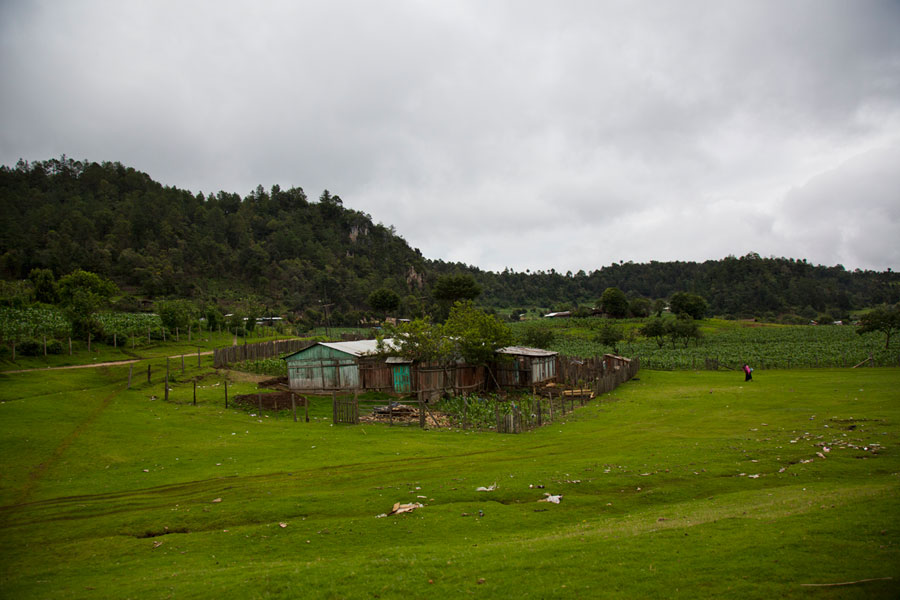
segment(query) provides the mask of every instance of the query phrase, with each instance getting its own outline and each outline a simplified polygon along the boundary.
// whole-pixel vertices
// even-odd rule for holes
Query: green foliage
[[[687,369],[703,367],[706,358],[718,358],[721,364],[735,367],[747,362],[763,368],[851,367],[865,360],[871,355],[878,366],[898,365],[898,356],[893,337],[891,347],[885,350],[883,336],[877,332],[857,335],[856,328],[847,326],[790,326],[712,319],[696,322],[701,338],[688,338],[688,347],[679,338],[674,349],[666,333],[661,346],[656,337],[641,336],[631,339],[630,332],[642,330],[651,320],[620,320],[626,331],[626,339],[618,345],[623,356],[640,357],[644,368],[663,369]],[[554,341],[548,349],[572,356],[591,357],[603,354],[607,349],[596,340],[596,335],[602,323],[601,319],[554,319],[541,322],[555,332]],[[675,317],[667,316],[660,319],[664,327],[675,321]],[[529,323],[512,324],[515,332],[520,333]]]
[[[229,367],[234,370],[247,372],[275,377],[287,376],[287,369],[285,361],[280,358],[265,358],[267,359],[248,360]]]
[[[896,332],[900,331],[900,304],[892,307],[884,306],[873,309],[860,318],[860,324],[857,331],[860,335],[873,332],[879,332],[885,334],[885,349],[889,348],[892,335]]]
[[[700,332],[698,323],[687,313],[680,313],[675,320],[670,320],[667,324],[667,333],[672,343],[673,349],[677,341],[681,341],[686,348],[691,340],[698,342],[702,336]]]
[[[628,314],[628,309],[629,305],[627,297],[623,291],[616,287],[609,287],[604,291],[599,300],[599,307],[603,313],[613,318],[625,318]]]
[[[530,324],[520,331],[520,338],[523,345],[530,347],[542,348],[546,349],[551,345],[555,337],[554,330],[546,325],[538,324]]]
[[[214,331],[225,325],[225,319],[221,311],[215,305],[209,304],[205,309],[203,315],[207,322],[207,327],[209,331]]]
[[[50,337],[68,335],[72,327],[65,313],[57,308],[44,306],[30,306],[25,308],[0,307],[0,338],[7,340],[13,340],[27,338],[36,338],[46,335]]]
[[[187,300],[172,300],[157,302],[157,311],[164,326],[170,331],[174,332],[177,328],[185,332],[188,327],[198,316],[198,312],[195,305],[191,302]]]
[[[653,314],[657,317],[661,317],[667,306],[666,300],[661,299],[656,299],[652,304],[652,310]]]
[[[507,324],[477,308],[469,301],[455,303],[443,328],[445,335],[452,339],[458,354],[468,364],[481,365],[495,360],[495,352],[500,348],[511,345],[514,340],[511,328]]]
[[[441,317],[446,316],[449,309],[454,303],[464,301],[471,301],[478,297],[482,292],[482,288],[479,286],[471,275],[463,274],[458,274],[454,275],[446,275],[438,278],[433,287],[432,293],[434,298],[442,308],[442,312]]]
[[[18,343],[16,347],[17,353],[26,356],[42,356],[44,353],[44,343],[43,339],[27,339]],[[64,344],[59,340],[49,338],[46,342],[46,353],[57,355],[64,353]]]
[[[381,288],[372,292],[368,298],[368,305],[374,310],[384,315],[396,311],[400,304],[400,297],[392,290]]]
[[[629,303],[628,308],[629,315],[634,318],[640,318],[649,317],[651,310],[651,305],[649,300],[642,297],[632,299]]]
[[[649,320],[644,326],[640,328],[640,333],[645,337],[655,340],[658,346],[662,347],[665,342],[665,337],[668,331],[667,325],[665,320],[658,316]]]
[[[93,271],[135,294],[212,301],[231,307],[240,298],[256,292],[283,317],[288,310],[296,314],[321,302],[334,302],[333,312],[351,316],[353,310],[365,310],[370,292],[384,286],[400,294],[410,317],[431,313],[441,321],[456,297],[441,301],[442,277],[469,277],[481,305],[502,309],[514,306],[571,307],[595,301],[608,287],[616,287],[631,297],[665,298],[678,291],[687,289],[707,299],[711,314],[743,316],[798,314],[811,318],[824,312],[842,317],[851,310],[900,301],[900,272],[850,271],[787,258],[762,258],[757,254],[701,262],[616,263],[588,272],[562,274],[555,271],[489,273],[467,265],[426,259],[390,227],[373,223],[371,215],[345,207],[338,196],[323,192],[319,202],[309,202],[303,189],[257,188],[243,197],[233,193],[197,194],[155,182],[146,174],[116,162],[92,163],[62,158],[0,168],[0,273],[4,279],[23,281],[33,269],[48,269],[59,275],[81,269]],[[31,301],[32,287],[0,284],[0,305],[23,307]],[[437,311],[427,304],[436,290]],[[134,304],[117,306],[117,310],[137,310]]]
[[[427,318],[418,318],[408,322],[402,322],[395,325],[386,324],[377,338],[379,351],[384,353],[403,357],[410,360],[441,362],[451,360],[454,354],[454,349],[450,340],[445,336],[443,325],[431,323]],[[394,343],[390,347],[385,343],[384,339],[392,339]]]
[[[159,332],[162,322],[160,316],[146,313],[98,313],[94,316],[100,324],[107,337],[112,337],[114,333],[120,338],[131,336],[145,336],[150,329],[155,337],[162,337]]]
[[[673,314],[678,315],[684,314],[698,320],[704,318],[708,310],[708,305],[705,299],[696,294],[685,292],[678,292],[673,294],[669,302],[670,309]]]
[[[620,326],[605,320],[596,337],[598,343],[605,347],[614,348],[618,342],[624,339],[624,329]]]
[[[94,273],[78,269],[60,279],[57,288],[60,301],[65,308],[72,325],[72,331],[75,336],[82,337],[89,334],[96,336],[103,335],[102,327],[93,314],[108,302],[112,296],[118,292],[117,286],[111,281]]]
[[[55,304],[58,300],[58,295],[55,277],[53,273],[50,269],[40,269],[36,268],[31,270],[28,277],[32,283],[34,291],[34,298],[36,302],[48,304]]]

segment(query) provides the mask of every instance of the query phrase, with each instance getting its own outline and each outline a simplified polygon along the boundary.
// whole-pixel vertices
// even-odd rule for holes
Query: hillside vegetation
[[[631,297],[666,299],[680,290],[705,296],[713,315],[774,317],[787,312],[813,319],[824,312],[841,319],[852,310],[900,301],[900,278],[894,272],[848,271],[841,266],[815,266],[804,260],[761,257],[755,254],[703,262],[662,262],[609,264],[587,272],[486,272],[471,266],[426,259],[390,227],[373,221],[372,215],[345,207],[341,198],[324,190],[313,202],[301,188],[259,187],[244,196],[229,192],[195,193],[157,183],[146,174],[120,163],[79,161],[63,158],[0,167],[0,271],[6,280],[24,280],[34,268],[50,269],[57,279],[79,268],[112,279],[119,287],[140,298],[182,297],[224,305],[252,295],[270,311],[299,313],[329,309],[335,321],[355,324],[371,307],[367,302],[372,291],[385,288],[399,295],[398,313],[407,316],[439,313],[433,287],[441,276],[468,275],[481,287],[480,304],[498,309],[563,308],[594,305],[607,287],[618,287]]]

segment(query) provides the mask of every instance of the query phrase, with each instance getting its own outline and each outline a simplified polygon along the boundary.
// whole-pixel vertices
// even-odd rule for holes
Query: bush
[[[42,356],[44,351],[43,344],[43,340],[27,339],[16,344],[16,353],[25,356]],[[63,343],[55,339],[47,339],[47,354],[62,354],[64,349]]]

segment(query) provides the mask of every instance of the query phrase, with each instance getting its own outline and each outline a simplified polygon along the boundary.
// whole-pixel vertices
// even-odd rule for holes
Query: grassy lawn
[[[12,598],[279,598],[549,597],[676,598],[896,598],[900,593],[900,403],[900,369],[757,371],[750,385],[737,373],[642,371],[636,379],[551,426],[520,435],[368,425],[331,426],[329,398],[314,399],[310,423],[294,423],[288,412],[264,415],[224,406],[224,376],[194,363],[173,384],[170,403],[163,402],[159,372],[125,390],[128,366],[77,371],[0,374],[0,594]],[[406,514],[383,517],[395,502],[421,502],[425,506]],[[229,395],[255,391],[253,382],[231,379]],[[200,375],[197,406],[192,405],[191,377]],[[546,493],[563,494],[560,504],[538,502]],[[834,588],[802,585],[864,581]],[[475,491],[496,483],[494,492]]]

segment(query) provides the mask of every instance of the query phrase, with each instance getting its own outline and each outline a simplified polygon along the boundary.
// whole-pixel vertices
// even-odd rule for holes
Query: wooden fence
[[[559,356],[557,362],[557,382],[561,383],[570,388],[577,388],[590,387],[596,395],[611,391],[621,384],[635,376],[640,369],[641,361],[637,358],[630,359],[611,355],[600,357],[582,358]]]
[[[359,405],[358,398],[355,394],[352,398],[340,398],[334,393],[332,393],[332,403],[333,423],[359,424]]]
[[[240,345],[236,345],[213,350],[213,363],[215,368],[222,368],[229,364],[237,363],[249,360],[258,360],[275,357],[305,349],[315,343],[308,340],[291,339],[293,340],[281,340]]]

